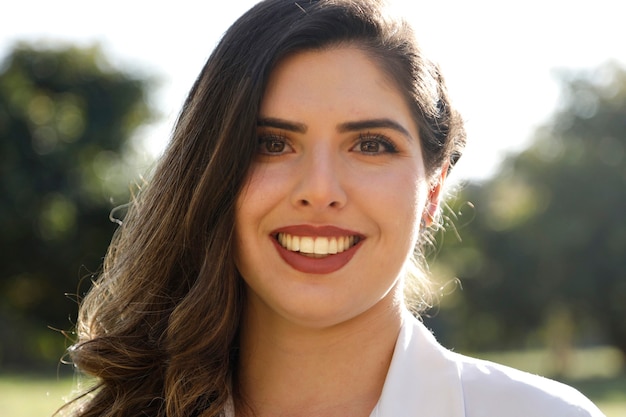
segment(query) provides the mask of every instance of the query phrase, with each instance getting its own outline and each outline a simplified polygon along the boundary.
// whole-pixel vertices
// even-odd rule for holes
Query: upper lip
[[[365,238],[362,234],[355,231],[342,228],[330,225],[311,225],[303,224],[301,225],[293,225],[282,227],[273,231],[270,235],[275,236],[279,233],[285,233],[298,236],[325,237],[332,237],[355,236],[361,238]]]

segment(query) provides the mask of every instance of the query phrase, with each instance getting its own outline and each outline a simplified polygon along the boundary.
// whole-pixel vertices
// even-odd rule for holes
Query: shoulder
[[[379,417],[413,417],[417,415],[459,417],[604,417],[602,413],[589,399],[573,388],[555,381],[498,364],[469,357],[451,351],[442,346],[422,323],[407,313],[401,329],[381,396],[372,416]]]
[[[500,416],[520,417],[524,416],[545,417],[563,416],[574,417],[603,417],[602,412],[586,397],[574,388],[556,381],[498,364],[449,352],[446,356],[457,363],[462,386],[467,417]]]

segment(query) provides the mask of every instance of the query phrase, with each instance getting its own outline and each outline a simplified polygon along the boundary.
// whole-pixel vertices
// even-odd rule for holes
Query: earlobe
[[[422,216],[422,227],[429,227],[435,222],[439,205],[439,200],[437,196],[433,201],[429,195],[429,200],[425,209]]]
[[[442,191],[448,171],[449,163],[445,163],[441,168],[440,174],[436,177],[436,181],[432,185],[429,191],[428,201],[422,216],[422,225],[429,228],[435,221],[442,196]]]

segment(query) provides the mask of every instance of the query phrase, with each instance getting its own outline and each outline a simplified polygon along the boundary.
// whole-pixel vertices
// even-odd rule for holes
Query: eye
[[[378,134],[363,134],[365,135],[360,135],[357,144],[351,150],[367,155],[377,155],[382,154],[397,153],[397,149],[393,142],[386,136]]]
[[[257,153],[265,155],[281,155],[290,152],[291,148],[287,141],[287,139],[279,135],[273,134],[268,134],[266,135],[260,135],[258,139],[258,144]]]

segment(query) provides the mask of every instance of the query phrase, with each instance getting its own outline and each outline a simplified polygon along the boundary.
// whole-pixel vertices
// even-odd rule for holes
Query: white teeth
[[[337,240],[335,237],[333,237],[329,239],[328,252],[330,254],[336,254],[338,253],[338,249]]]
[[[323,239],[317,238],[316,240],[315,238],[314,251],[315,254],[326,255],[330,252],[328,252],[329,246],[329,239]]]
[[[307,253],[315,253],[314,250],[314,239],[311,237],[301,237],[300,240],[300,252]]]
[[[342,237],[338,237],[337,240],[337,252],[340,253],[344,251],[345,249],[344,238]]]
[[[278,241],[285,249],[295,252],[299,252],[309,254],[322,255],[335,254],[343,252],[358,243],[358,239],[354,236],[328,237],[295,236],[285,233],[280,233],[276,236]]]

